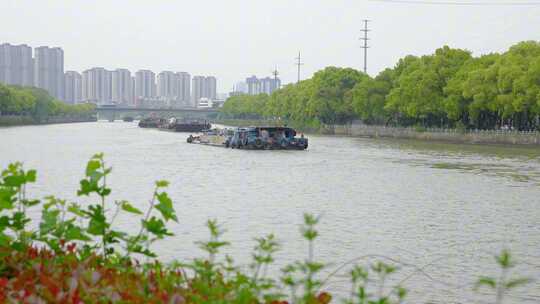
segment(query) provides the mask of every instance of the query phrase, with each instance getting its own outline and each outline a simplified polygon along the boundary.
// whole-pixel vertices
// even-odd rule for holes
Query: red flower
[[[76,247],[76,243],[72,243],[68,245],[67,248],[68,252],[73,253]]]
[[[330,303],[331,299],[332,299],[331,295],[325,292],[321,292],[317,297],[317,299],[318,303],[322,304],[326,304]]]
[[[1,277],[0,280],[0,289],[4,289],[7,285],[9,281],[7,278]]]

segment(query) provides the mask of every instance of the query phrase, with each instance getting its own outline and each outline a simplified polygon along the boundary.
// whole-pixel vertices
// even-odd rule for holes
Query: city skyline
[[[195,76],[193,83],[190,73],[183,71],[176,72],[168,71],[163,71],[157,74],[150,70],[140,69],[132,74],[130,70],[125,68],[117,68],[110,70],[103,67],[93,67],[80,72],[71,70],[64,72],[64,50],[60,47],[39,46],[34,48],[26,44],[16,45],[4,41],[0,46],[0,82],[10,85],[33,86],[47,90],[51,96],[69,103],[90,102],[101,104],[115,103],[133,106],[143,104],[174,107],[197,107],[201,98],[213,100],[217,99],[217,79],[213,76]],[[196,91],[195,95],[191,95],[192,91]]]

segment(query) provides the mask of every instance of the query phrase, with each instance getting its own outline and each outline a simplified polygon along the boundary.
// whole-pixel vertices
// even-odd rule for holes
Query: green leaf
[[[483,286],[487,286],[493,289],[497,288],[496,287],[496,282],[493,278],[487,277],[481,277],[477,282],[475,285],[475,289],[476,288]]]
[[[75,203],[73,203],[69,205],[67,209],[68,211],[69,212],[78,216],[79,217],[85,218],[86,217],[85,213],[81,210],[79,205]]]
[[[107,232],[107,237],[110,243],[118,243],[119,238],[120,239],[123,240],[127,238],[127,233],[120,231],[115,230],[111,230]]]
[[[165,180],[158,180],[160,181],[156,181],[156,187],[160,188],[167,187],[169,184],[169,182]]]
[[[99,195],[102,196],[107,196],[111,193],[111,189],[109,188],[105,188],[107,187],[103,188],[99,191]]]
[[[399,299],[402,300],[406,297],[407,293],[407,290],[404,288],[400,286],[399,286],[397,290],[397,294]]]
[[[531,282],[531,279],[527,278],[517,278],[519,279],[514,279],[507,282],[506,285],[506,289],[510,289],[523,285],[525,285]]]
[[[90,216],[90,220],[88,226],[88,230],[87,228],[88,233],[95,235],[104,235],[105,231],[108,226],[104,212],[100,205],[91,205],[89,208],[90,212],[91,210]]]
[[[6,199],[6,198],[1,197],[1,193],[0,196],[0,211],[5,210],[9,210],[13,209],[14,205],[14,203],[12,199],[10,198]]]
[[[30,183],[32,183],[36,181],[36,170],[29,170],[28,172],[27,170],[26,177],[26,181]]]
[[[104,221],[95,218],[91,218],[91,219],[88,226],[88,233],[95,235],[103,235],[105,231],[106,227],[106,225]]]
[[[40,200],[23,200],[22,203],[26,206],[30,207],[40,204]]]
[[[66,231],[65,236],[68,241],[74,240],[89,241],[92,239],[85,235],[81,228],[77,226],[71,225]]]
[[[2,232],[0,232],[0,246],[5,247],[7,247],[9,244],[11,240],[11,238],[7,235]]]
[[[46,235],[50,232],[56,229],[59,213],[60,215],[60,210],[52,210],[44,209],[42,212],[42,219],[40,225],[40,235]]]
[[[130,203],[126,201],[122,201],[121,203],[121,207],[124,211],[135,214],[139,214],[140,215],[144,213],[138,209],[130,204]]]
[[[148,257],[152,257],[153,258],[157,257],[157,255],[148,249],[143,247],[140,245],[136,245],[130,248],[130,252],[142,254]]]
[[[158,200],[160,203],[154,207],[161,213],[161,214],[165,220],[166,221],[170,220],[174,220],[175,222],[179,222],[175,214],[175,210],[174,210],[172,201],[168,196],[167,192],[162,192],[157,195]]]
[[[26,179],[25,179],[24,175],[9,175],[11,176],[6,176],[4,179],[4,185],[8,187],[19,187],[26,183]]]
[[[499,256],[495,257],[498,264],[503,268],[510,268],[514,266],[514,264],[511,258],[511,255],[509,251],[507,250],[503,250]]]
[[[11,226],[14,230],[24,230],[25,227],[27,223],[29,223],[31,220],[26,217],[25,213],[21,212],[15,212],[13,215],[12,219]]]
[[[157,217],[151,217],[149,221],[142,220],[143,225],[147,230],[149,232],[155,235],[159,238],[161,238],[165,236],[172,236],[173,234],[169,232],[166,228],[165,223],[160,219],[155,218]]]
[[[94,158],[87,163],[86,172],[85,171],[86,176],[90,177],[91,176],[101,167],[101,162],[98,160],[94,160],[96,159],[96,155],[95,154]]]
[[[18,192],[14,190],[14,189],[6,187],[0,187],[0,212],[4,209],[8,209],[8,210],[13,208],[14,198],[15,194]]]
[[[0,232],[4,231],[8,226],[9,228],[10,222],[10,217],[8,216],[1,216],[0,219]]]
[[[98,189],[97,183],[95,182],[91,182],[88,180],[84,179],[80,181],[80,189],[77,191],[77,195],[80,196],[84,195],[88,195]]]

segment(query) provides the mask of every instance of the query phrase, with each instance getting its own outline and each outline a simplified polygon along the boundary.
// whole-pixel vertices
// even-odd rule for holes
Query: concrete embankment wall
[[[440,129],[430,128],[420,131],[414,128],[402,128],[378,126],[371,126],[359,124],[351,124],[349,125],[337,125],[325,128],[323,132],[332,134],[364,137],[381,138],[396,138],[425,140],[442,141],[462,143],[493,144],[540,145],[540,132],[516,131],[490,130],[476,130],[460,131],[453,129]]]
[[[428,128],[424,130],[419,130],[416,128],[407,128],[376,126],[365,125],[360,123],[353,123],[345,125],[324,125],[318,130],[311,130],[303,128],[299,128],[302,132],[350,136],[378,138],[392,138],[441,141],[459,143],[493,144],[514,145],[540,145],[540,132],[514,131],[492,130],[473,130],[461,131],[454,129],[450,129]],[[241,126],[256,125],[273,125],[276,123],[253,120],[251,121],[245,120],[228,120],[220,122],[227,125]]]

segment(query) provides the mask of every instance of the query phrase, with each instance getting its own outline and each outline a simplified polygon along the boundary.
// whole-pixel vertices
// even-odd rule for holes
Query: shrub
[[[328,278],[323,280],[319,274],[327,265],[315,258],[315,242],[320,233],[316,228],[320,217],[305,213],[301,233],[307,244],[307,258],[284,266],[279,277],[271,277],[267,273],[280,246],[274,235],[257,238],[249,270],[241,270],[229,256],[219,257],[220,250],[230,244],[223,239],[224,230],[215,219],[206,222],[210,233],[209,240],[196,243],[208,254],[188,263],[176,262],[165,264],[160,262],[150,246],[154,241],[174,235],[166,226],[169,221],[178,221],[171,199],[165,190],[168,185],[167,181],[156,181],[149,205],[144,212],[126,201],[108,202],[111,190],[107,184],[107,178],[112,169],[107,167],[102,154],[95,154],[87,164],[84,178],[80,181],[79,196],[91,196],[97,202],[84,205],[73,203],[51,196],[42,201],[28,198],[26,191],[27,185],[36,181],[36,170],[25,171],[21,163],[10,164],[0,175],[0,302],[17,303],[265,303],[279,304],[290,303],[327,304],[333,297],[322,290]],[[390,276],[398,270],[396,266],[381,262],[370,265],[354,265],[350,271],[351,293],[345,304],[379,304],[402,303],[408,292],[398,284],[387,291],[385,284]],[[503,272],[499,279],[481,277],[477,287],[487,286],[495,290],[497,303],[501,303],[507,291],[528,282],[525,278],[507,279],[508,270],[515,264],[506,250],[496,259]],[[128,213],[139,218],[140,225],[136,233],[117,230],[113,224],[118,213]],[[27,215],[29,208],[42,207],[39,225],[35,226]]]

